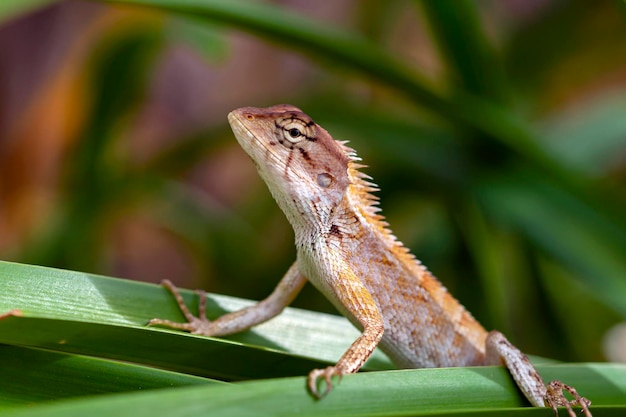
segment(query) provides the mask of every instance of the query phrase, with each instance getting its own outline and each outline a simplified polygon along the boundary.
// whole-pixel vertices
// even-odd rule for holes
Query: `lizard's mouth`
[[[231,128],[239,144],[250,157],[254,160],[257,165],[259,164],[259,159],[262,157],[272,156],[273,153],[264,141],[258,137],[246,123],[242,116],[239,115],[234,112],[230,112],[228,117]],[[260,149],[262,149],[263,155],[257,155]]]
[[[268,173],[272,176],[280,176],[289,181],[290,176],[283,175],[290,168],[286,161],[293,160],[286,156],[282,156],[278,153],[282,150],[286,152],[289,151],[281,146],[272,146],[259,135],[255,132],[254,127],[255,119],[247,120],[246,115],[236,110],[228,113],[228,119],[232,130],[239,144],[252,160],[260,173],[265,177]],[[304,180],[298,172],[292,172],[292,174]],[[269,173],[274,172],[274,175]]]

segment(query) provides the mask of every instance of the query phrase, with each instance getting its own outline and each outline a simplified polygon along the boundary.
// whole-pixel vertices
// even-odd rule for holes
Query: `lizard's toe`
[[[308,387],[310,391],[315,397],[319,399],[323,397],[329,393],[333,389],[332,380],[332,376],[337,376],[341,379],[343,374],[337,367],[333,366],[328,367],[323,369],[315,369],[310,372],[308,379]],[[318,382],[320,379],[324,381],[325,387],[321,393],[318,389]]]
[[[150,320],[147,324],[147,326],[159,326],[191,332],[195,329],[192,323],[188,322],[184,323],[174,322],[173,321],[156,318]]]
[[[557,407],[562,407],[566,408],[570,417],[575,417],[576,415],[571,406],[581,406],[581,412],[587,417],[593,417],[588,407],[591,405],[591,401],[584,397],[581,397],[574,388],[558,380],[548,383],[545,399],[546,405],[553,409],[556,415],[558,415]],[[564,391],[567,391],[574,399],[570,400],[565,397]]]
[[[213,323],[206,318],[206,301],[207,297],[205,292],[201,290],[196,291],[199,300],[198,305],[198,315],[196,316],[191,313],[187,307],[181,294],[176,286],[170,280],[165,280],[160,284],[171,293],[187,321],[182,323],[156,318],[149,321],[146,326],[161,326],[207,336],[211,336],[216,332]]]

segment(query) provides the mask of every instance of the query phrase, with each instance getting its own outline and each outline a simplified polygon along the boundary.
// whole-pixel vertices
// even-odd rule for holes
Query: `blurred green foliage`
[[[202,0],[115,0],[109,4],[147,6],[163,14],[154,23],[125,26],[94,41],[86,69],[90,99],[72,150],[64,158],[58,206],[11,257],[19,261],[86,271],[111,274],[111,230],[121,219],[140,216],[174,239],[191,266],[192,284],[257,300],[268,293],[294,259],[290,229],[259,180],[234,206],[220,205],[190,181],[188,173],[235,144],[224,120],[195,132],[183,131],[141,163],[133,159],[127,141],[167,48],[181,41],[205,58],[208,66],[220,66],[229,59],[227,35],[234,29],[303,55],[318,65],[317,79],[293,92],[280,90],[258,102],[244,102],[240,105],[268,105],[285,100],[300,107],[338,139],[349,140],[370,167],[367,171],[381,187],[382,206],[396,234],[488,328],[500,328],[525,351],[566,359],[603,359],[600,342],[607,327],[626,317],[626,205],[623,179],[626,129],[613,88],[599,89],[592,100],[577,100],[577,112],[546,94],[549,85],[577,56],[594,48],[591,16],[620,19],[612,36],[623,39],[626,30],[621,2],[549,2],[531,24],[519,19],[517,27],[499,39],[488,26],[490,4],[471,1],[393,1],[384,7],[372,1],[354,3],[354,28],[343,28],[264,2]],[[435,77],[407,57],[417,46],[394,41],[394,31],[407,14],[418,16],[439,68]],[[302,307],[331,310],[309,287],[296,302]],[[625,66],[623,60],[612,65],[588,65],[595,77]],[[623,47],[604,48],[616,62]],[[571,40],[580,39],[581,52]],[[12,6],[0,13],[16,13]],[[623,82],[614,88],[624,90]]]

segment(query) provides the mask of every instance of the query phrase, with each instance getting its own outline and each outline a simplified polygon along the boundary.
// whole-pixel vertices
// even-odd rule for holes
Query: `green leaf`
[[[194,376],[101,359],[0,344],[0,367],[3,376],[0,380],[0,410],[6,409],[20,405],[31,405],[38,402],[54,400],[65,398],[132,391],[140,391],[159,388],[218,383],[220,382]]]
[[[358,336],[358,331],[344,318],[289,308],[276,318],[253,329],[225,339],[201,337],[180,332],[144,326],[150,319],[157,317],[182,322],[182,316],[170,294],[160,286],[69,271],[4,262],[0,262],[0,275],[3,289],[0,293],[0,312],[19,309],[23,316],[10,316],[0,321],[0,343],[28,346],[134,362],[205,376],[232,379],[302,375],[314,368],[334,363]],[[209,295],[206,314],[211,318],[248,306],[254,302],[225,296]],[[377,352],[367,365],[372,369],[388,369],[393,367],[384,354]],[[189,306],[196,308],[190,291],[182,291]]]
[[[520,408],[524,403],[520,393],[515,389],[507,372],[500,367],[481,367],[477,368],[451,368],[365,373],[346,376],[328,396],[318,401],[305,391],[305,378],[290,378],[240,383],[223,386],[191,387],[173,390],[117,395],[39,406],[29,410],[18,410],[4,414],[8,417],[63,416],[115,416],[150,417],[154,415],[183,416],[213,415],[226,416],[355,416],[464,415],[470,412],[479,412],[483,415],[520,415],[551,416],[551,410],[526,407]],[[615,415],[626,410],[626,365],[587,365],[583,367],[557,366],[543,366],[538,369],[550,378],[559,374],[567,383],[576,384],[581,392],[594,399],[594,408],[606,415]]]
[[[302,375],[324,363],[324,356],[333,356],[332,363],[354,339],[358,333],[342,318],[289,309],[275,319],[251,331],[240,334],[238,341],[209,338],[141,326],[150,318],[156,316],[177,320],[180,316],[172,299],[162,288],[152,285],[48,268],[0,262],[0,274],[3,286],[0,296],[0,311],[19,309],[24,316],[10,315],[0,320],[0,342],[130,361],[193,373],[233,378],[263,378],[279,375]],[[237,385],[232,389],[184,389],[71,401],[13,412],[8,415],[82,415],[88,408],[98,415],[153,414],[188,415],[212,411],[224,415],[241,415],[256,410],[274,415],[287,415],[295,410],[312,415],[381,415],[405,415],[408,411],[457,413],[471,409],[479,410],[519,406],[524,402],[505,369],[488,367],[372,373],[347,377],[324,401],[315,402],[304,388],[304,379],[281,379]],[[623,405],[626,367],[614,365],[582,365],[578,366],[540,366],[539,370],[547,380],[556,376],[575,386],[597,404]],[[22,360],[31,363],[37,381],[46,371],[33,358],[54,359],[65,379],[74,370],[86,377],[91,371],[103,367],[110,376],[102,380],[132,375],[127,385],[119,390],[131,389],[152,371],[106,362],[90,362],[85,358],[55,354],[37,356],[36,351],[19,350]],[[226,297],[210,296],[209,316],[220,315],[226,310],[238,309],[251,303]],[[163,373],[151,386],[205,382]],[[21,401],[14,389],[4,389],[5,403]],[[41,398],[59,396],[44,389],[35,391],[32,396]],[[78,388],[69,384],[67,396],[80,395]],[[12,367],[16,373],[29,367],[19,361]],[[377,352],[379,368],[384,366],[383,357]],[[314,359],[294,356],[293,352],[307,355]],[[66,363],[56,360],[64,357]],[[187,300],[191,294],[185,290]]]

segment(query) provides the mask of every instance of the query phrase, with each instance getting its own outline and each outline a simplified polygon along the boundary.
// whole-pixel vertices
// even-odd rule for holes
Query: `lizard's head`
[[[234,110],[228,116],[231,127],[240,145],[255,163],[261,176],[267,184],[273,196],[294,227],[312,221],[316,223],[331,215],[334,208],[338,205],[345,194],[350,181],[348,170],[350,161],[356,158],[353,151],[331,137],[329,133],[296,107],[289,105],[277,105],[266,108],[247,107]]]

